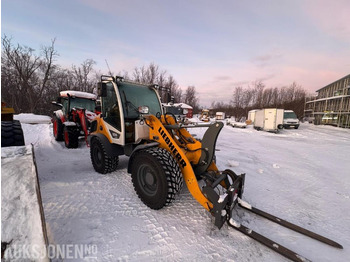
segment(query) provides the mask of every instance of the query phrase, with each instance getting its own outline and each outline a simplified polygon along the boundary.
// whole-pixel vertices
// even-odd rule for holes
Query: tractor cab
[[[78,109],[80,108],[85,109],[91,112],[95,112],[96,108],[96,95],[89,93],[77,91],[70,90],[66,91],[61,91],[59,96],[56,101],[52,103],[60,107],[64,116],[69,119],[69,113],[71,113],[72,109]]]

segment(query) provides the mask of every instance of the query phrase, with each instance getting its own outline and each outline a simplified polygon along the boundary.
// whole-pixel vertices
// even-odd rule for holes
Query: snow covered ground
[[[92,245],[96,248],[92,255],[88,252],[79,261],[254,261],[288,261],[280,255],[225,225],[219,231],[214,225],[213,218],[193,198],[185,187],[172,205],[156,212],[143,205],[134,191],[130,176],[126,170],[128,160],[126,156],[121,157],[118,170],[108,175],[102,175],[95,172],[90,161],[89,149],[83,141],[78,149],[66,149],[63,142],[57,142],[52,138],[52,124],[22,124],[24,131],[26,144],[34,143],[50,245]],[[259,208],[337,241],[344,246],[343,250],[331,247],[274,224],[266,220],[239,209],[235,213],[235,219],[306,257],[314,261],[349,261],[350,253],[350,130],[341,129],[328,126],[316,126],[308,124],[302,124],[299,129],[282,130],[279,135],[255,130],[250,126],[245,129],[239,129],[225,126],[219,136],[217,144],[217,165],[222,170],[229,168],[238,173],[246,173],[244,199]],[[200,137],[205,133],[205,128],[190,130]]]
[[[7,147],[1,149],[1,166],[2,170],[1,179],[1,235],[2,249],[5,242],[6,248],[2,257],[2,261],[23,261],[23,259],[34,261],[49,261],[46,255],[46,247],[41,214],[38,199],[37,177],[32,155],[32,145],[27,146]]]

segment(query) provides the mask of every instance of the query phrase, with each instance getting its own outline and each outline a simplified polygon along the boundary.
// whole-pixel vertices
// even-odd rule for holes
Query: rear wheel
[[[63,141],[63,128],[62,121],[58,118],[55,116],[53,118],[53,134],[55,138],[56,141]]]
[[[17,146],[21,146],[25,145],[23,131],[21,125],[21,123],[17,120],[13,120],[15,121],[1,121],[1,147]]]
[[[64,128],[64,133],[63,131],[64,136],[65,146],[68,148],[77,148],[79,143],[78,138],[77,132],[76,132],[75,128],[70,128],[66,126]]]
[[[157,147],[138,151],[132,159],[132,167],[131,172],[132,182],[136,192],[142,202],[152,209],[160,209],[169,204],[174,200],[177,193],[181,190],[183,183],[182,173],[177,163],[171,154],[167,150]]]
[[[109,173],[115,171],[117,168],[119,161],[119,160],[118,156],[114,157],[110,157],[108,156],[104,146],[98,138],[93,138],[90,147],[90,155],[93,166],[96,172],[103,174]]]

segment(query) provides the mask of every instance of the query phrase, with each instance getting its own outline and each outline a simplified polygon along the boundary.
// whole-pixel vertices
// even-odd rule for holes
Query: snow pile
[[[238,167],[239,166],[239,162],[238,162],[234,160],[231,159],[227,161],[229,166],[232,167]]]
[[[6,247],[3,261],[22,261],[26,259],[36,261],[48,261],[46,255],[46,248],[44,239],[37,193],[37,180],[35,167],[33,162],[31,146],[24,146],[20,147],[10,147],[1,149],[1,219],[1,236],[2,246]]]
[[[14,115],[14,119],[17,120],[18,120],[22,123],[31,124],[48,124],[51,122],[51,118],[49,116],[41,115],[36,115],[29,113],[22,113],[18,115]]]

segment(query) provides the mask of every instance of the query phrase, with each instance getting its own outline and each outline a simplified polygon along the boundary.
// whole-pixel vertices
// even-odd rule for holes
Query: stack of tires
[[[21,124],[18,120],[15,120],[11,121],[1,121],[1,147],[20,146],[21,146],[25,145],[23,131],[21,125]]]

